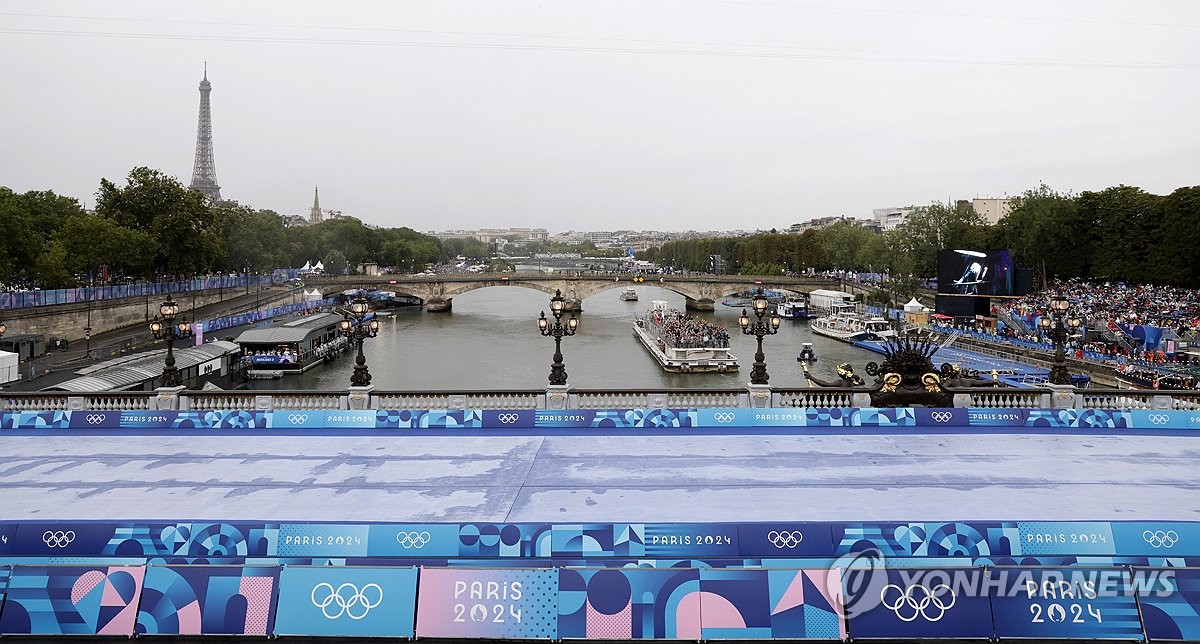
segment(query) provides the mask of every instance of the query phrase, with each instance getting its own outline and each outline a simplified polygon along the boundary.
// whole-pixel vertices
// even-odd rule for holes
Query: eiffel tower
[[[212,137],[210,102],[211,84],[207,78],[207,67],[205,62],[204,75],[199,85],[200,97],[199,116],[193,175],[190,188],[204,194],[211,204],[221,200],[220,189],[216,176]]]

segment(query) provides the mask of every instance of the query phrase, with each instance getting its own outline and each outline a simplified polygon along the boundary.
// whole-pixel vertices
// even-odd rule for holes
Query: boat
[[[636,289],[632,287],[627,287],[621,292],[620,296],[620,300],[625,301],[638,301],[639,298]]]
[[[896,333],[889,321],[879,316],[870,316],[855,312],[842,311],[813,320],[810,327],[814,333],[846,342],[852,343],[863,340],[880,340],[895,337]]]
[[[665,371],[670,373],[733,372],[738,370],[737,358],[730,352],[728,333],[724,328],[702,319],[689,316],[680,311],[669,308],[667,301],[653,300],[647,313],[634,319],[633,331],[635,336]]]
[[[779,317],[786,319],[811,319],[819,316],[810,312],[808,307],[808,303],[805,298],[794,296],[789,296],[776,305],[776,312]]]
[[[797,361],[802,362],[815,362],[817,359],[811,342],[803,342],[801,350],[797,357]]]

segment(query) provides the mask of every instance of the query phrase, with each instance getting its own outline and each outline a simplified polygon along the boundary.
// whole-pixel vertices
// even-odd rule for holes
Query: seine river
[[[452,312],[428,313],[421,307],[398,308],[392,316],[382,318],[378,337],[365,340],[364,350],[375,388],[383,390],[451,390],[540,389],[546,386],[554,349],[553,339],[539,335],[536,320],[541,310],[549,311],[549,296],[523,287],[490,287],[454,297]],[[638,285],[640,301],[628,302],[618,299],[624,284],[585,299],[577,334],[561,340],[569,386],[586,389],[739,388],[747,385],[755,351],[755,337],[742,334],[736,322],[742,308],[719,305],[714,312],[697,314],[728,328],[741,371],[734,373],[670,374],[663,371],[631,332],[635,316],[646,312],[652,299],[666,300],[673,308],[684,309],[683,296],[659,287]],[[790,389],[804,385],[797,357],[803,342],[812,342],[818,358],[813,370],[816,375],[832,380],[837,362],[850,362],[861,375],[867,361],[881,362],[883,357],[854,346],[812,334],[806,321],[784,320],[778,334],[764,338],[764,350],[771,386]],[[347,352],[334,361],[303,374],[250,382],[251,389],[283,389],[336,390],[348,387],[354,355]]]

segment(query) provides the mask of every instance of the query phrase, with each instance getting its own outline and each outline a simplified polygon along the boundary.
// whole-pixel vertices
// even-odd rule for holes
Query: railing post
[[[364,386],[353,386],[349,388],[348,394],[346,399],[349,410],[366,410],[371,408],[371,401],[373,385],[368,385]]]
[[[1075,408],[1075,389],[1073,385],[1059,385],[1047,383],[1047,388],[1051,389],[1050,396],[1050,408],[1055,409],[1070,409]]]
[[[658,409],[664,409],[668,407],[668,402],[669,398],[667,394],[663,393],[652,393],[648,395],[648,400],[647,404],[649,408]]]
[[[1151,409],[1156,410],[1169,410],[1173,409],[1173,396],[1156,394],[1151,397]]]
[[[82,396],[67,396],[67,409],[70,411],[83,411],[86,407],[86,398]]]
[[[972,394],[966,393],[955,393],[953,396],[953,404],[954,408],[970,408],[974,406]]]
[[[260,411],[271,411],[274,409],[273,400],[273,395],[268,394],[266,395],[255,395],[255,410]]]
[[[461,410],[467,409],[467,396],[464,394],[453,394],[448,397],[447,405],[448,409]]]
[[[862,408],[871,407],[870,393],[864,392],[853,392],[851,395],[851,406],[857,408]]]
[[[771,389],[769,385],[748,384],[748,390],[749,406],[752,408],[766,408],[770,406],[772,398],[771,393]]]
[[[180,410],[181,406],[180,402],[181,395],[186,389],[182,386],[176,387],[160,387],[156,389],[157,395],[151,399],[150,406],[152,410]]]
[[[545,397],[546,401],[545,408],[549,410],[563,410],[568,409],[569,397],[569,385],[547,385]]]

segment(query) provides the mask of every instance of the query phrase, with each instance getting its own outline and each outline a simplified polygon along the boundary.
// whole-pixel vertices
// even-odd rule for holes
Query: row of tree
[[[312,226],[286,227],[282,216],[270,210],[257,210],[230,201],[209,206],[202,195],[157,170],[141,167],[131,170],[123,187],[105,179],[101,181],[94,214],[85,212],[76,200],[47,191],[18,193],[0,186],[0,285],[57,288],[97,282],[101,267],[106,267],[110,277],[144,280],[230,272],[267,272],[279,267],[298,267],[307,262],[322,261],[330,273],[367,261],[411,271],[465,252],[486,257],[487,247],[475,240],[440,240],[407,228],[368,228],[355,218],[333,219]]]
[[[919,279],[935,277],[938,250],[948,248],[1011,249],[1019,266],[1032,268],[1045,284],[1049,278],[1101,279],[1200,287],[1200,186],[1180,188],[1165,196],[1154,195],[1132,186],[1118,186],[1095,192],[1064,195],[1042,185],[1015,198],[1011,212],[996,225],[987,225],[967,201],[950,204],[935,203],[917,208],[897,230],[878,234],[848,220],[797,235],[772,233],[741,237],[717,238],[671,242],[641,254],[642,258],[676,268],[702,272],[708,269],[710,255],[721,255],[729,272],[760,275],[803,272],[807,269],[873,271]]]

